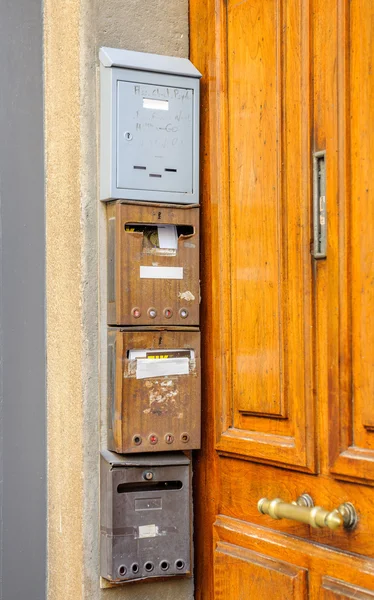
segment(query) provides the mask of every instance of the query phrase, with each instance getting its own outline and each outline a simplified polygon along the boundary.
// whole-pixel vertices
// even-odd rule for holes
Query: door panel
[[[270,558],[256,552],[251,551],[232,544],[218,542],[215,552],[215,562],[214,566],[215,580],[215,597],[219,600],[226,600],[231,597],[241,600],[257,599],[268,597],[274,600],[282,600],[296,597],[301,599],[306,598],[307,586],[306,571],[279,560]]]
[[[195,480],[197,555],[196,566],[196,600],[237,599],[243,580],[258,600],[280,596],[286,598],[371,598],[374,592],[374,402],[374,329],[371,322],[374,311],[374,78],[374,3],[369,0],[205,0],[190,0],[191,58],[203,74],[202,85],[202,310],[204,399],[202,452],[197,455]],[[290,503],[307,492],[316,504],[330,511],[345,502],[352,502],[358,512],[358,524],[353,530],[314,528],[288,519],[275,520],[258,512],[257,503],[260,498],[279,498]],[[313,154],[322,151],[326,153],[327,258],[313,259]]]
[[[368,0],[347,3],[342,3],[338,49],[339,78],[338,97],[339,113],[337,150],[339,157],[337,168],[341,175],[338,202],[339,216],[332,223],[338,243],[331,250],[331,261],[336,267],[338,277],[330,278],[329,296],[338,306],[340,319],[333,322],[330,337],[332,342],[331,363],[334,367],[330,390],[331,418],[339,424],[339,435],[331,441],[331,469],[333,473],[353,480],[374,483],[374,368],[374,336],[372,324],[372,316],[374,312],[374,253],[371,241],[374,229],[373,181],[374,141],[372,129],[374,120],[374,80],[371,75],[373,67],[374,27],[373,4]]]
[[[240,461],[229,458],[221,458],[220,465],[219,493],[218,497],[220,514],[250,522],[282,532],[331,547],[374,558],[374,505],[372,487],[360,487],[360,498],[356,497],[356,484],[333,480],[327,477],[320,476],[318,483],[308,475],[303,473],[294,473],[291,478],[286,470]],[[275,520],[268,516],[260,514],[257,509],[257,500],[264,497],[271,498],[276,496],[287,502],[295,501],[301,493],[310,493],[316,506],[320,506],[328,510],[336,508],[344,501],[356,500],[355,504],[359,510],[359,521],[357,527],[351,531],[340,529],[333,531],[327,528],[318,529],[287,519]]]
[[[357,586],[348,585],[347,583],[328,577],[324,577],[322,581],[322,589],[323,593],[322,598],[325,600],[346,600],[350,599],[357,600],[373,600],[374,596],[374,593]]]
[[[248,550],[269,560],[268,564],[264,560],[261,564],[269,570],[273,569],[275,564],[287,564],[287,573],[298,573],[299,580],[307,583],[308,599],[313,600],[319,600],[323,595],[323,587],[347,592],[350,588],[359,587],[361,592],[368,592],[374,589],[374,572],[373,561],[347,553],[333,551],[321,545],[305,541],[270,530],[270,529],[223,516],[218,516],[214,526],[215,560],[222,546],[238,548],[237,553],[243,556]],[[265,592],[253,597],[253,600],[268,600],[272,596],[268,588]],[[304,600],[304,595],[288,595],[284,593],[283,600]],[[230,564],[226,564],[226,578],[231,581],[231,574],[235,571]],[[236,600],[237,596],[233,593],[227,593],[225,600]],[[271,593],[277,593],[276,585],[271,591]],[[215,570],[215,584],[218,577]],[[331,585],[333,580],[335,588]],[[235,573],[232,580],[235,581]],[[230,589],[228,584],[226,590]]]
[[[227,62],[228,84],[227,91],[230,222],[231,309],[232,413],[220,443],[221,450],[238,452],[255,458],[310,470],[314,470],[313,449],[309,442],[313,438],[311,334],[312,325],[310,239],[308,188],[310,153],[308,10],[296,2],[263,1],[239,2],[229,0],[227,4]],[[301,200],[297,205],[294,201],[295,195]]]

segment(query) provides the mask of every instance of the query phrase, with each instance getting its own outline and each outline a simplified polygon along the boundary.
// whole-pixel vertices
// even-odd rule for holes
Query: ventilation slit
[[[163,176],[160,174],[149,174],[149,177],[155,177],[160,178]]]
[[[146,166],[144,166],[134,165],[133,168],[135,169],[142,170],[146,170]]]
[[[177,169],[173,168],[165,168],[165,170],[164,168],[165,172],[171,172],[176,173],[177,171]]]

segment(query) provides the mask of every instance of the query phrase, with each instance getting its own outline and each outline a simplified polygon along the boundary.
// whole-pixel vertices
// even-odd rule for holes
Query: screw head
[[[171,318],[173,313],[172,309],[168,308],[165,308],[164,311],[164,316],[167,318]]]
[[[134,307],[131,312],[132,316],[135,318],[139,318],[141,316],[141,312],[139,308],[138,307]]]
[[[183,308],[181,309],[180,309],[179,313],[181,318],[187,318],[189,313],[188,314],[188,310],[184,308]]]
[[[152,308],[149,308],[147,312],[148,312],[148,316],[151,318],[155,318],[157,316],[157,312],[155,308],[151,307]]]
[[[143,478],[148,481],[151,481],[153,478],[154,477],[153,472],[149,471],[145,471],[143,475]]]
[[[174,442],[174,436],[172,434],[168,433],[169,434],[166,434],[164,439],[167,444],[170,444]]]
[[[149,441],[151,445],[154,445],[158,443],[158,438],[156,434],[151,434],[149,437]]]
[[[140,445],[142,443],[142,439],[140,435],[134,435],[133,438],[133,443],[136,445]]]
[[[181,441],[184,443],[188,443],[190,439],[190,437],[188,433],[182,433],[181,436]]]

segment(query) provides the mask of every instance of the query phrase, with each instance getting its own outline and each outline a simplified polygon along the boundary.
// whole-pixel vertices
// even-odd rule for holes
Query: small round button
[[[168,433],[169,434],[166,434],[164,439],[167,444],[172,444],[174,441],[174,436],[172,434]]]
[[[152,433],[149,437],[149,441],[151,445],[153,445],[157,444],[158,440],[158,439],[157,435],[153,434]]]
[[[180,308],[179,314],[181,318],[187,318],[189,313],[188,314],[188,310],[184,308],[182,308],[181,310]]]
[[[155,308],[151,307],[152,308],[149,308],[147,312],[149,317],[151,318],[155,318],[157,316],[157,312]]]
[[[172,309],[168,308],[165,308],[164,311],[164,316],[169,319],[170,318],[171,318],[173,313]]]
[[[141,312],[139,308],[138,307],[134,307],[131,312],[132,316],[135,318],[139,318],[141,316]]]

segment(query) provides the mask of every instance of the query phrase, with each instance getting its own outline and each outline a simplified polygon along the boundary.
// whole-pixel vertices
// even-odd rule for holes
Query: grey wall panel
[[[1,367],[2,483],[2,518],[1,547],[2,579],[0,586],[2,600],[43,600],[45,596],[46,564],[46,446],[45,423],[45,270],[43,128],[43,43],[42,0],[0,0],[0,208],[1,244],[1,289],[0,293]]]

